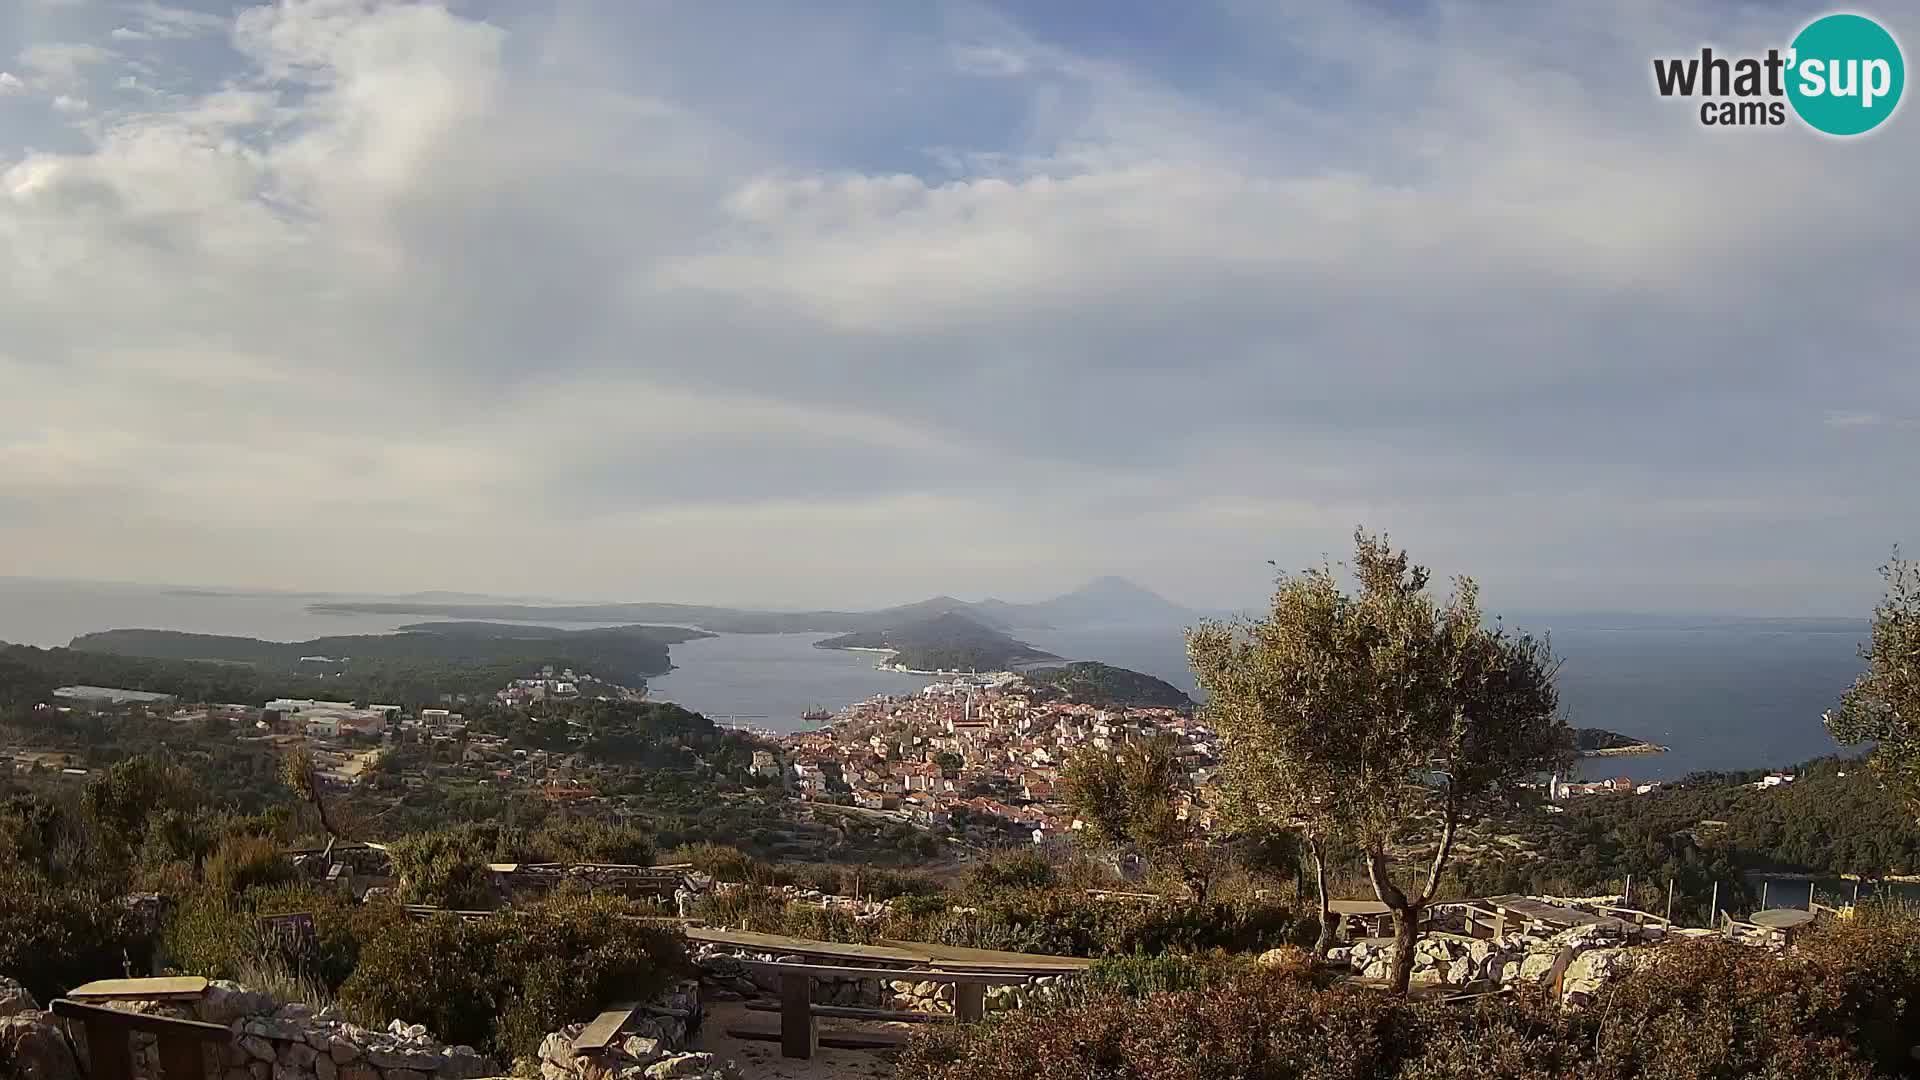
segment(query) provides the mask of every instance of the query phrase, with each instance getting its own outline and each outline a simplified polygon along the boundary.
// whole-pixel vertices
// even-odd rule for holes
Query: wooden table
[[[1790,945],[1796,931],[1813,923],[1815,916],[1812,911],[1797,909],[1766,909],[1753,914],[1748,921],[1754,925],[1780,932],[1785,942]]]

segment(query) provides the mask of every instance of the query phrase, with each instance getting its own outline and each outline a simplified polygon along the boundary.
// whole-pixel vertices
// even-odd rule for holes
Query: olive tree
[[[1127,742],[1112,751],[1089,745],[1078,750],[1068,760],[1061,774],[1066,799],[1082,820],[1082,834],[1088,841],[1115,850],[1130,848],[1147,859],[1154,871],[1175,878],[1203,903],[1223,862],[1221,855],[1210,846],[1196,814],[1182,811],[1185,772],[1179,760],[1177,743],[1171,736],[1160,735]]]
[[[1393,913],[1397,933],[1392,985],[1403,993],[1410,980],[1419,926],[1438,890],[1463,819],[1519,783],[1564,764],[1570,753],[1570,733],[1558,714],[1554,664],[1545,640],[1511,632],[1482,618],[1475,582],[1461,577],[1444,601],[1428,592],[1429,574],[1382,538],[1359,531],[1351,570],[1358,588],[1348,593],[1330,566],[1279,577],[1269,613],[1260,620],[1206,623],[1189,633],[1189,659],[1209,700],[1205,710],[1226,741],[1225,783],[1242,815],[1263,815],[1303,833],[1321,892],[1323,945],[1332,927],[1325,908],[1325,845],[1336,838],[1362,855],[1374,893]],[[1395,851],[1418,839],[1432,842],[1422,875],[1407,883],[1396,875]]]
[[[1840,708],[1824,715],[1827,727],[1836,740],[1848,745],[1875,742],[1870,759],[1876,770],[1904,793],[1916,815],[1920,817],[1920,565],[1899,558],[1898,551],[1880,571],[1887,582],[1886,595],[1874,613],[1870,642],[1860,650],[1867,667],[1843,697]]]

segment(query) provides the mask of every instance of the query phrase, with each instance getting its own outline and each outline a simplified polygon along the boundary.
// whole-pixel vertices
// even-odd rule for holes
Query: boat
[[[820,708],[816,708],[801,714],[801,719],[805,721],[817,723],[826,721],[832,719],[832,713]]]

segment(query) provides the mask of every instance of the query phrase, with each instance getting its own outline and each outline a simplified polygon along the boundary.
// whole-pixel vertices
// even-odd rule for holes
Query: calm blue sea
[[[1779,767],[1836,751],[1819,720],[1861,668],[1857,653],[1866,622],[1814,629],[1781,629],[1743,621],[1693,628],[1673,625],[1605,630],[1589,619],[1548,617],[1526,619],[1528,629],[1551,630],[1554,650],[1564,661],[1559,680],[1563,705],[1575,725],[1603,727],[1669,745],[1668,755],[1588,761],[1585,772],[1647,779],[1674,778],[1694,770]],[[300,594],[244,594],[138,586],[0,579],[0,641],[61,646],[78,634],[114,628],[141,627],[297,640],[333,634],[383,632],[420,618],[407,616],[317,615],[304,610],[319,597]],[[652,681],[652,694],[708,714],[775,730],[796,728],[805,710],[837,707],[875,694],[915,692],[927,679],[874,670],[874,655],[813,649],[817,635],[725,635],[673,647],[674,671]],[[1179,628],[1126,628],[1021,633],[1032,644],[1070,659],[1094,659],[1153,674],[1195,693]]]

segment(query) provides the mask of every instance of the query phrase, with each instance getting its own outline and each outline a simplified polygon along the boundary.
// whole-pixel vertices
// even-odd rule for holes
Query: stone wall
[[[468,1046],[445,1046],[428,1036],[424,1027],[395,1020],[385,1030],[367,1030],[347,1022],[333,1011],[299,1003],[283,1004],[231,982],[214,981],[200,1000],[179,1002],[122,1000],[101,1003],[106,1007],[132,1013],[203,1021],[228,1027],[233,1034],[230,1043],[207,1047],[207,1075],[225,1080],[473,1080],[501,1073],[498,1064]],[[36,1008],[30,995],[9,980],[0,979],[0,1055],[25,1056],[33,1065],[13,1067],[23,1076],[46,1080],[70,1080],[79,1074],[58,1019]],[[135,1075],[146,1080],[160,1076],[157,1041],[153,1035],[135,1032],[131,1037]],[[72,1042],[85,1055],[85,1041],[76,1024]]]
[[[1442,984],[1463,988],[1477,986],[1487,988],[1538,983],[1548,976],[1562,953],[1571,954],[1563,985],[1563,1002],[1575,1007],[1589,1003],[1606,980],[1629,969],[1648,948],[1673,937],[1658,927],[1623,928],[1594,924],[1552,933],[1537,931],[1511,933],[1497,941],[1429,930],[1417,943],[1412,982],[1416,985]],[[1386,979],[1390,974],[1396,947],[1391,941],[1365,940],[1330,950],[1328,960],[1368,979]]]
[[[500,1074],[499,1065],[469,1046],[449,1046],[433,1040],[424,1026],[395,1019],[383,1030],[364,1029],[346,1021],[333,1007],[319,1008],[303,1003],[279,1004],[268,996],[227,981],[213,981],[202,999],[190,1002],[114,1002],[109,1007],[225,1025],[233,1032],[232,1042],[219,1050],[221,1071],[208,1074],[230,1080],[464,1080]],[[158,1077],[157,1054],[150,1037],[136,1036],[136,1045],[147,1044],[135,1063],[137,1077]]]
[[[925,979],[924,974],[902,968],[897,978],[839,979],[814,979],[813,1000],[818,1003],[951,1015],[956,991],[954,985]],[[806,963],[806,957],[761,952],[703,943],[693,953],[700,970],[703,992],[709,1000],[735,1000],[748,997],[777,997],[780,990],[778,973],[751,970],[745,961]],[[988,1012],[1019,1008],[1054,995],[1067,975],[1031,977],[1026,983],[989,987],[985,998]]]
[[[543,1080],[676,1080],[682,1078],[705,1080],[736,1080],[738,1074],[731,1062],[717,1062],[711,1054],[688,1052],[688,1040],[702,1019],[698,985],[690,982],[663,996],[660,1001],[635,1011],[604,1048],[576,1050],[574,1043],[587,1025],[575,1023],[545,1036],[537,1051],[537,1068]]]

